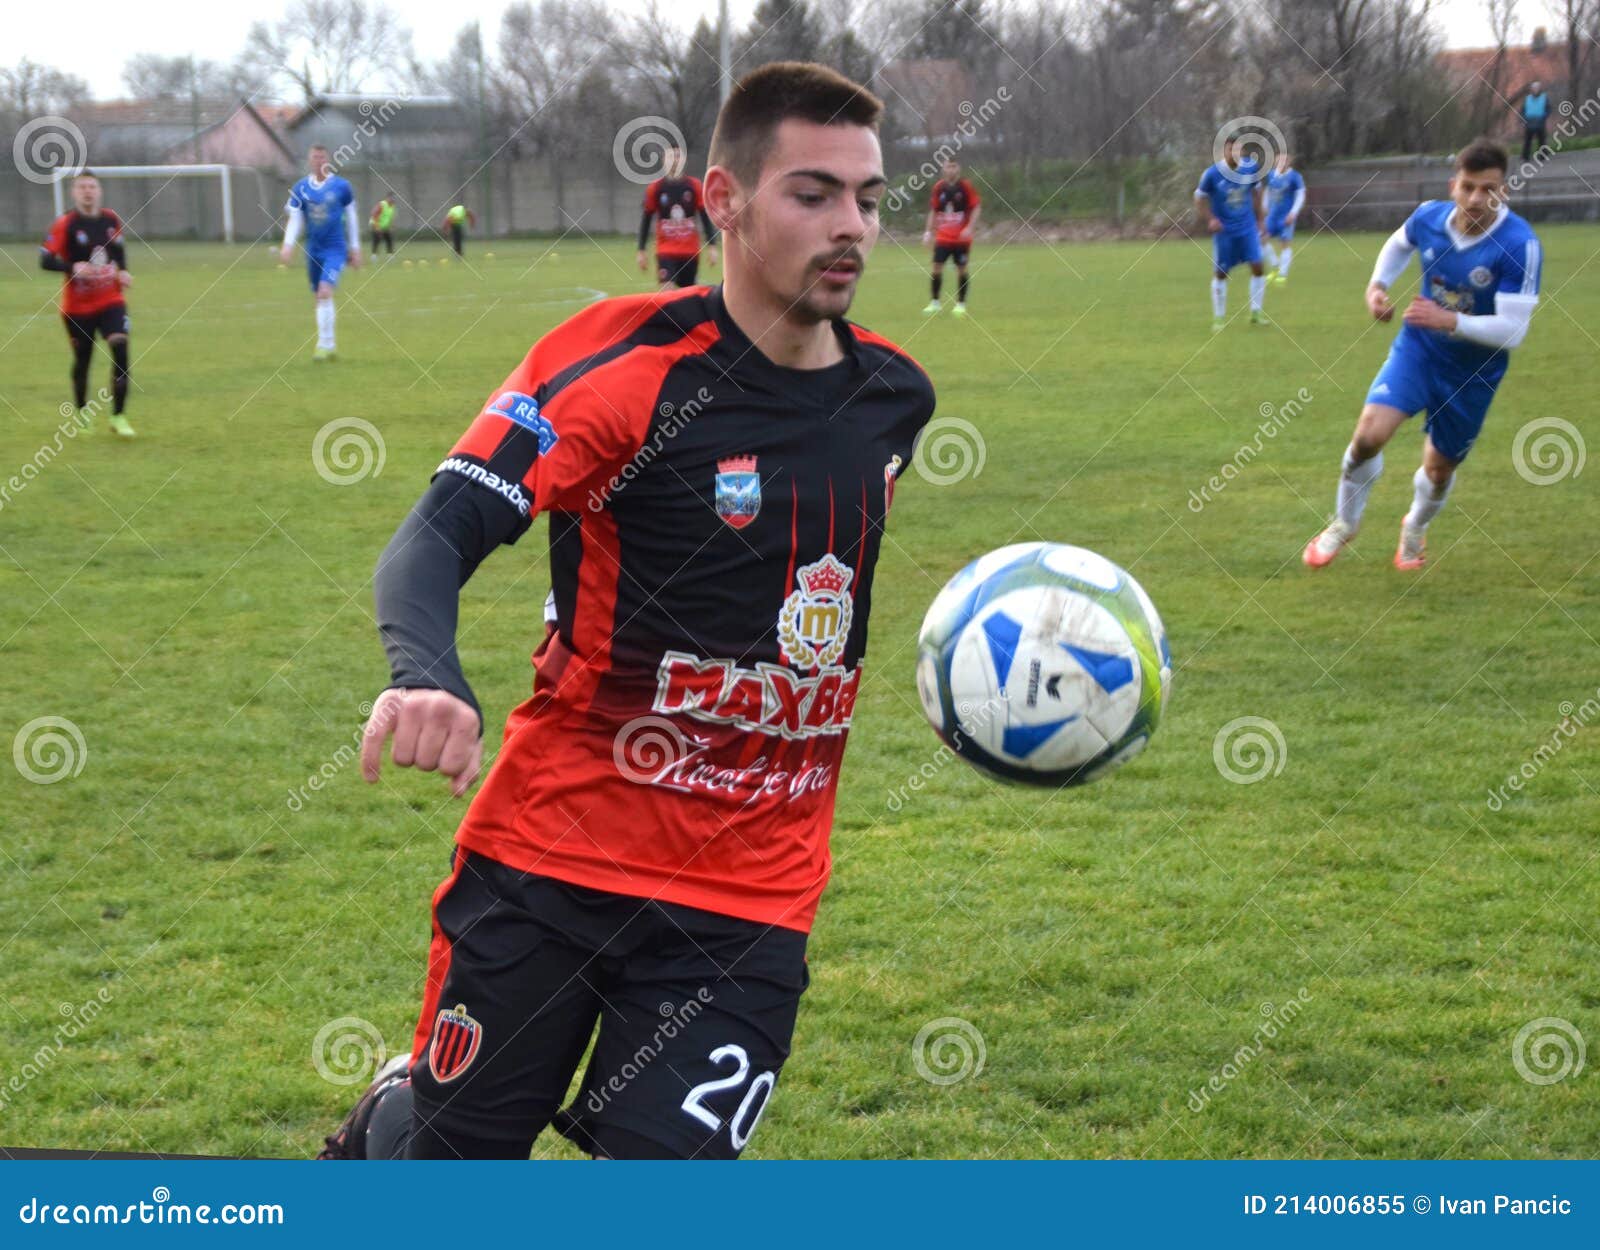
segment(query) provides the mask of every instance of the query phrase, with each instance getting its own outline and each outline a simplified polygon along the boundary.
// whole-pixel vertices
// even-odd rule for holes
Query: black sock
[[[968,276],[966,272],[962,272],[958,274],[958,303],[966,304],[968,289]]]
[[[937,301],[940,297],[942,282],[942,273],[934,273],[931,278],[932,300]]]
[[[124,341],[109,344],[113,359],[112,381],[113,409],[114,414],[120,414],[124,411],[128,387],[129,370],[128,343]]]
[[[93,351],[93,341],[74,340],[73,345],[74,358],[71,374],[75,405],[79,410],[87,405],[87,384],[89,369]]]

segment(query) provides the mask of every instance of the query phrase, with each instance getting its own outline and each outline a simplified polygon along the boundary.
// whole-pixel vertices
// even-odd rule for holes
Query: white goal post
[[[187,165],[137,165],[115,166],[96,165],[91,168],[98,178],[136,177],[147,178],[220,177],[222,222],[224,242],[235,242],[233,203],[232,167],[224,164],[191,164]],[[63,184],[80,173],[84,166],[59,168],[54,171],[51,184],[54,212],[58,217],[65,212],[66,197]]]

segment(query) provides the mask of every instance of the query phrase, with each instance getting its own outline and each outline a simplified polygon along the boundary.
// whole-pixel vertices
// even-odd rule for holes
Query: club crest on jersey
[[[733,456],[718,461],[715,482],[715,509],[718,516],[735,529],[743,528],[755,519],[761,508],[761,489],[756,456]]]
[[[535,434],[538,439],[539,454],[544,455],[560,440],[550,421],[542,415],[536,397],[519,392],[507,391],[496,397],[485,407],[484,414],[504,417]]]
[[[1470,270],[1469,279],[1473,286],[1480,289],[1488,287],[1494,281],[1494,274],[1490,268],[1479,265]]]
[[[820,560],[799,569],[796,575],[797,587],[784,602],[778,617],[778,635],[783,658],[798,669],[805,671],[834,664],[844,652],[853,618],[853,605],[848,589],[855,572],[829,553]]]
[[[482,1041],[482,1025],[468,1014],[463,1004],[457,1004],[453,1009],[441,1010],[437,1016],[431,1044],[428,1051],[428,1062],[431,1073],[438,1082],[447,1083],[461,1076],[475,1059]]]

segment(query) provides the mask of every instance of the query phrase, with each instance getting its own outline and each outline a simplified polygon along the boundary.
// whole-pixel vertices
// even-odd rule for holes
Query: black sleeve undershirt
[[[647,244],[651,221],[654,215],[654,210],[646,209],[642,215],[639,230],[637,246],[638,250],[644,250]]]
[[[716,232],[705,210],[701,208],[699,218],[707,245],[715,244],[716,239]]]
[[[71,262],[63,259],[47,249],[41,248],[40,260],[41,268],[51,271],[69,273],[71,269]]]
[[[121,270],[127,270],[125,249],[122,240],[114,240],[106,246],[107,257]]]
[[[530,524],[515,509],[452,472],[439,473],[397,530],[379,560],[373,581],[378,628],[391,668],[391,688],[442,689],[464,700],[478,712],[481,732],[482,711],[462,671],[456,648],[460,590],[484,558],[502,543],[515,542]]]

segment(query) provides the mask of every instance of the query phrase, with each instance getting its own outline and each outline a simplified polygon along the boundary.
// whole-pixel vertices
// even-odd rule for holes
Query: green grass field
[[[1232,282],[1232,325],[1211,336],[1206,255],[1191,241],[978,250],[970,319],[927,318],[923,253],[883,244],[854,313],[906,346],[934,377],[940,410],[979,432],[944,484],[905,477],[877,577],[872,649],[837,807],[835,874],[819,915],[794,1053],[748,1154],[755,1156],[1539,1157],[1592,1154],[1600,1134],[1595,1065],[1546,1085],[1523,1079],[1512,1052],[1524,1025],[1551,1017],[1600,1045],[1600,747],[1596,744],[1600,565],[1590,469],[1541,486],[1517,471],[1512,442],[1526,422],[1561,416],[1592,435],[1596,232],[1559,226],[1546,231],[1545,303],[1431,540],[1433,561],[1421,577],[1389,567],[1421,432],[1397,437],[1361,539],[1332,569],[1309,575],[1298,554],[1331,506],[1340,452],[1393,330],[1364,320],[1361,297],[1378,236],[1302,238],[1291,285],[1269,291],[1270,328],[1246,326],[1243,272]],[[467,266],[393,263],[349,275],[341,298],[339,362],[313,365],[310,299],[299,266],[280,273],[263,247],[132,246],[136,441],[58,435],[69,354],[53,305],[56,283],[21,245],[0,251],[0,483],[35,464],[0,500],[1,748],[13,753],[0,770],[0,1142],[13,1145],[309,1157],[358,1089],[319,1076],[313,1049],[371,1031],[391,1053],[408,1045],[420,994],[431,891],[444,874],[458,812],[438,778],[392,770],[368,788],[351,761],[365,705],[386,683],[368,582],[376,556],[460,429],[538,335],[593,295],[643,289],[627,241],[477,245]],[[1037,537],[1091,546],[1134,571],[1165,615],[1177,666],[1172,710],[1148,752],[1105,782],[1063,794],[998,786],[942,755],[917,706],[913,674],[917,624],[943,580],[982,550]],[[493,727],[527,691],[548,573],[541,540],[499,552],[464,591],[460,652]],[[953,1018],[982,1043],[982,1068],[946,1085],[919,1076],[912,1046],[924,1026]],[[344,417],[376,426],[383,458],[327,481],[312,459],[317,431]],[[1222,729],[1245,717],[1268,721],[1266,759],[1229,755]],[[71,722],[65,757],[19,731],[43,716]],[[1523,1050],[1535,1077],[1563,1066],[1545,1024]],[[1526,765],[1531,777],[1494,804],[1489,792]],[[547,1133],[539,1155],[574,1153]]]

